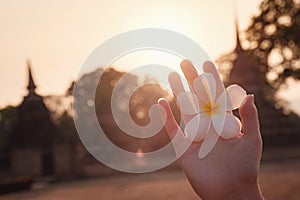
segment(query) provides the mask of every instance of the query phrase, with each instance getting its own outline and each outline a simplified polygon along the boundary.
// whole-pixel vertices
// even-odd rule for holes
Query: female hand
[[[248,95],[239,109],[242,125],[243,132],[237,137],[227,140],[220,138],[210,153],[205,157],[199,160],[198,153],[202,142],[192,142],[188,148],[178,159],[180,165],[194,190],[201,198],[206,199],[263,199],[258,183],[258,177],[262,148],[262,141],[260,133],[257,110],[254,104],[254,95]],[[158,102],[166,111],[167,117],[165,127],[171,139],[178,133],[182,142],[187,139],[185,135],[181,130],[174,117],[167,101],[162,99]],[[181,62],[181,68],[189,84],[191,90],[193,91],[193,84],[194,80],[198,75],[197,71],[192,64],[185,60]],[[223,85],[216,68],[212,62],[206,62],[203,66],[204,72],[210,73],[215,77],[217,88],[217,93],[220,92],[221,84]],[[183,87],[178,74],[170,74],[169,80],[172,90],[175,96],[179,93],[184,91]],[[185,124],[190,120],[192,116],[183,115],[183,120]],[[178,143],[172,143],[176,153],[179,147]]]

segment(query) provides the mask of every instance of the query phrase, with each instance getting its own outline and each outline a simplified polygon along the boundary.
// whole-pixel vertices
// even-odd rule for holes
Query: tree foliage
[[[125,149],[133,152],[140,148],[145,152],[156,150],[167,144],[170,140],[164,130],[149,138],[138,138],[127,135],[120,127],[125,127],[129,130],[131,126],[124,119],[130,118],[137,124],[141,126],[147,125],[150,121],[149,114],[149,110],[152,105],[157,103],[157,99],[164,97],[171,101],[172,108],[176,108],[176,104],[173,100],[168,91],[163,88],[158,84],[152,83],[145,84],[141,78],[143,78],[134,74],[118,71],[112,68],[102,71],[104,69],[100,68],[95,71],[81,77],[76,83],[78,87],[78,91],[74,96],[74,101],[76,101],[79,109],[76,110],[77,114],[81,113],[82,115],[91,109],[95,109],[99,123],[103,131],[110,140],[118,146]],[[95,100],[88,99],[88,96],[91,96],[91,84],[95,84],[95,80],[97,85]],[[84,124],[93,121],[88,118],[91,116],[86,116]],[[117,116],[113,116],[112,107],[114,107],[114,114],[117,113]],[[99,72],[101,76],[100,80],[98,80]],[[148,77],[146,77],[147,81],[152,79]],[[145,134],[141,132],[140,135]],[[178,116],[178,111],[176,115]]]
[[[9,138],[16,122],[16,108],[11,106],[8,106],[0,110],[0,151],[5,145],[5,143]]]
[[[259,69],[266,77],[272,87],[277,90],[280,86],[288,78],[300,79],[300,5],[300,1],[292,0],[263,0],[260,6],[260,12],[257,16],[253,17],[252,21],[246,32],[246,35],[250,45],[250,53],[257,59],[260,64]]]

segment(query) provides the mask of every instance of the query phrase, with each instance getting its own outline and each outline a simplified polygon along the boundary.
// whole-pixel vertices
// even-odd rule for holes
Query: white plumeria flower
[[[247,95],[244,89],[237,85],[232,85],[226,88],[222,85],[223,90],[218,96],[216,93],[216,82],[212,74],[208,73],[203,73],[194,80],[193,86],[195,93],[191,92],[180,92],[177,96],[177,98],[183,114],[193,116],[191,120],[185,125],[185,131],[187,138],[195,142],[203,142],[199,151],[199,158],[204,158],[213,148],[220,136],[221,138],[228,139],[236,137],[241,132],[241,124],[239,119],[233,115],[231,111],[240,107],[241,104]]]

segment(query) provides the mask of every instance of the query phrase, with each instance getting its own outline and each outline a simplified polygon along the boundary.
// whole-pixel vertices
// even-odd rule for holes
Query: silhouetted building
[[[51,119],[49,111],[44,103],[43,97],[36,93],[36,85],[32,75],[30,63],[28,63],[28,85],[27,87],[28,93],[24,98],[21,104],[17,108],[17,118],[16,125],[8,144],[10,156],[10,161],[12,173],[14,175],[23,175],[36,177],[48,175],[54,175],[58,177],[68,177],[73,175],[74,171],[74,167],[76,160],[76,148],[73,148],[73,144],[64,137],[63,133],[61,133]]]
[[[278,145],[295,144],[299,144],[300,138],[300,133],[299,118],[295,120],[284,114],[282,109],[276,109],[271,101],[266,100],[266,94],[268,94],[268,87],[265,79],[263,74],[259,70],[259,63],[255,62],[254,60],[242,46],[240,40],[237,24],[236,22],[236,46],[233,52],[235,56],[232,62],[232,68],[225,84],[227,85],[234,84],[238,84],[245,88],[248,93],[255,95],[255,102],[259,112],[261,131],[264,141],[264,145],[270,147],[270,146],[274,147]]]

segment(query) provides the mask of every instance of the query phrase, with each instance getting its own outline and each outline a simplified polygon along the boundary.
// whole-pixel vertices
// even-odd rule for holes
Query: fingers
[[[261,137],[259,127],[259,123],[257,110],[255,105],[254,104],[254,96],[252,95],[248,95],[245,99],[240,108],[239,107],[239,111],[241,118],[244,135],[245,138],[252,138],[256,139],[261,140]]]
[[[179,140],[184,140],[185,138],[184,134],[181,130],[174,117],[168,102],[164,99],[159,99],[158,103],[163,107],[166,113],[166,118],[165,127],[167,131],[170,138],[171,139],[173,139],[178,133]]]
[[[198,73],[196,69],[191,63],[191,62],[187,60],[183,60],[180,64],[182,70],[186,79],[188,82],[190,89],[193,92],[194,91],[193,86],[193,84],[196,77],[197,79]]]
[[[191,143],[187,140],[184,134],[178,125],[173,115],[170,107],[168,103],[165,99],[160,99],[158,102],[160,106],[162,106],[166,113],[166,118],[165,127],[169,136],[171,140],[172,145],[174,149],[175,154],[179,160],[189,147]]]
[[[219,96],[224,90],[225,89],[222,81],[220,77],[217,69],[213,63],[209,61],[206,61],[203,65],[203,71],[207,73],[211,73],[213,75],[216,82],[216,96]]]
[[[173,72],[169,74],[168,80],[170,84],[173,94],[176,96],[181,92],[184,92],[184,87],[181,81],[180,76],[177,72]]]
[[[176,72],[172,72],[169,76],[168,78],[172,91],[176,98],[177,98],[177,96],[180,92],[184,92],[185,90],[180,78],[180,75]],[[190,120],[192,116],[186,115],[185,116],[182,112],[182,118],[185,123],[186,123]],[[177,105],[180,111],[182,110],[182,109],[178,103]]]

